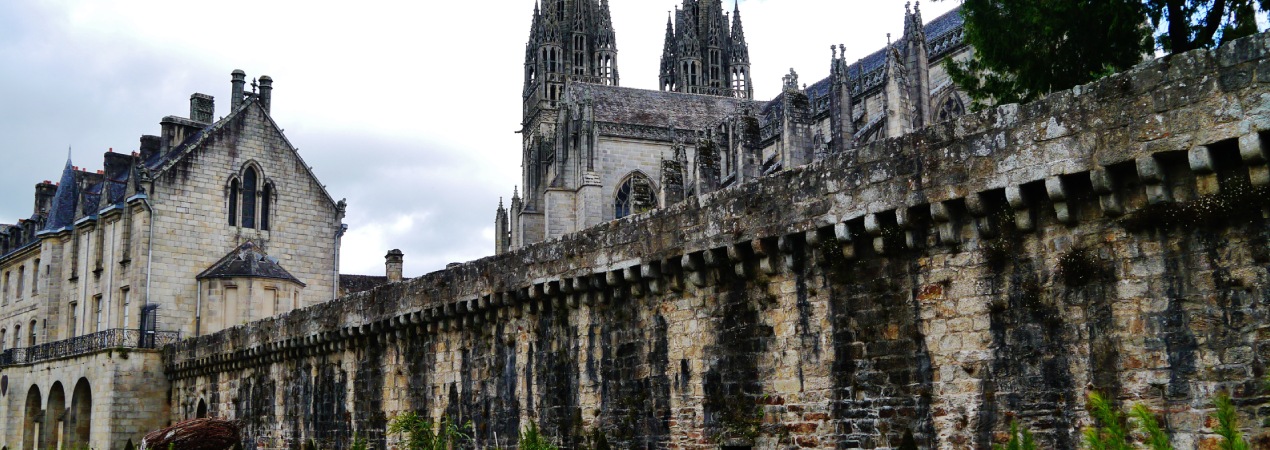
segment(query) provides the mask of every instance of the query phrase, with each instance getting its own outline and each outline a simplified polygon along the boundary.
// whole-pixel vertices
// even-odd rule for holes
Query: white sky
[[[342,250],[342,273],[383,274],[384,253],[396,247],[404,250],[406,276],[414,276],[492,254],[494,210],[500,197],[509,197],[520,176],[519,129],[524,50],[530,23],[533,0],[445,1],[283,1],[52,0],[0,3],[0,166],[0,223],[30,216],[34,184],[59,177],[67,146],[75,148],[75,165],[97,169],[107,148],[135,152],[141,134],[157,134],[160,117],[187,114],[189,94],[200,91],[217,97],[217,117],[228,109],[230,71],[243,68],[251,79],[266,74],[274,78],[273,116],[335,198],[348,198],[348,232]],[[850,59],[863,57],[903,33],[904,0],[743,0],[740,6],[751,55],[756,97],[767,100],[779,91],[782,76],[794,67],[808,85],[828,75],[830,45],[847,44]],[[622,86],[655,89],[667,13],[682,0],[610,0],[618,44]],[[920,5],[927,22],[960,4],[959,0],[944,0]]]

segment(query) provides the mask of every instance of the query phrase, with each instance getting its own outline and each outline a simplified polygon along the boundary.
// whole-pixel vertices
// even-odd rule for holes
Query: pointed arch
[[[260,196],[260,215],[259,219],[260,229],[265,231],[270,230],[271,226],[270,219],[275,192],[272,182],[266,180]]]
[[[229,226],[238,226],[239,195],[240,197],[240,180],[236,175],[230,178],[227,188],[227,192],[228,212],[227,216]]]
[[[659,207],[657,191],[651,178],[641,171],[637,170],[628,174],[617,186],[614,192],[613,203],[614,219],[619,219],[631,215],[643,213]]]
[[[243,228],[255,228],[257,216],[257,192],[260,180],[259,171],[253,166],[249,165],[244,168],[242,179],[242,208],[241,223]]]
[[[196,414],[196,418],[204,418],[208,417],[208,408],[206,403],[204,399],[200,398],[197,405]]]

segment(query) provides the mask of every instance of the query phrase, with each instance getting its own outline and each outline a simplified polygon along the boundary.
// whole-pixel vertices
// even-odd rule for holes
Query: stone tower
[[[541,240],[543,227],[543,198],[550,183],[548,177],[555,176],[549,170],[556,156],[557,141],[554,132],[566,83],[580,82],[614,86],[619,84],[616,41],[612,24],[608,0],[545,0],[539,5],[535,5],[530,34],[526,49],[523,100],[523,161],[522,165],[524,197],[520,204],[514,201],[510,212],[513,241],[511,246],[519,247],[523,241],[534,242]]]
[[[749,99],[753,98],[748,47],[745,39],[738,5],[734,5],[734,10],[730,20],[728,14],[723,11],[722,0],[684,0],[682,7],[678,7],[668,20],[660,74],[660,89],[666,91],[734,97]]]

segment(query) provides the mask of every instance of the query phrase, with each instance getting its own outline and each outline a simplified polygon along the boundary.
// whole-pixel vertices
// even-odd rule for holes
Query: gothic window
[[[239,181],[235,179],[230,182],[229,197],[229,203],[228,224],[232,226],[237,226],[238,207],[240,190],[239,187]]]
[[[581,35],[577,35],[574,37],[573,48],[574,57],[573,66],[573,71],[575,75],[587,75],[587,67],[585,56],[586,52],[585,37]]]
[[[257,171],[252,167],[248,167],[243,176],[242,189],[242,208],[241,226],[245,228],[256,228],[256,207],[258,180]]]
[[[962,115],[965,113],[964,105],[957,94],[955,93],[948,96],[939,106],[938,120],[941,122],[953,119]]]
[[[260,230],[270,230],[270,222],[271,202],[273,194],[273,187],[271,183],[266,183],[261,196],[260,225]]]
[[[641,173],[637,172],[627,177],[625,181],[619,185],[614,197],[614,219],[619,219],[630,215],[643,213],[653,209],[657,206],[657,202],[652,183],[649,178]]]
[[[711,49],[709,54],[710,74],[709,73],[711,87],[720,87],[720,80],[722,79],[721,72],[721,59],[719,50],[715,50]]]

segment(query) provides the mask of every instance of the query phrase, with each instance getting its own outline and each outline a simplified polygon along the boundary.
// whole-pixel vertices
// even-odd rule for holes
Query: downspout
[[[195,324],[194,337],[200,336],[201,332],[201,306],[202,280],[196,280],[197,289],[196,300],[196,309]]]
[[[141,201],[148,214],[148,226],[146,263],[145,304],[151,304],[151,280],[152,266],[153,244],[153,233],[155,218],[155,214],[151,204],[148,200],[148,196],[144,193],[138,193],[133,198]]]

